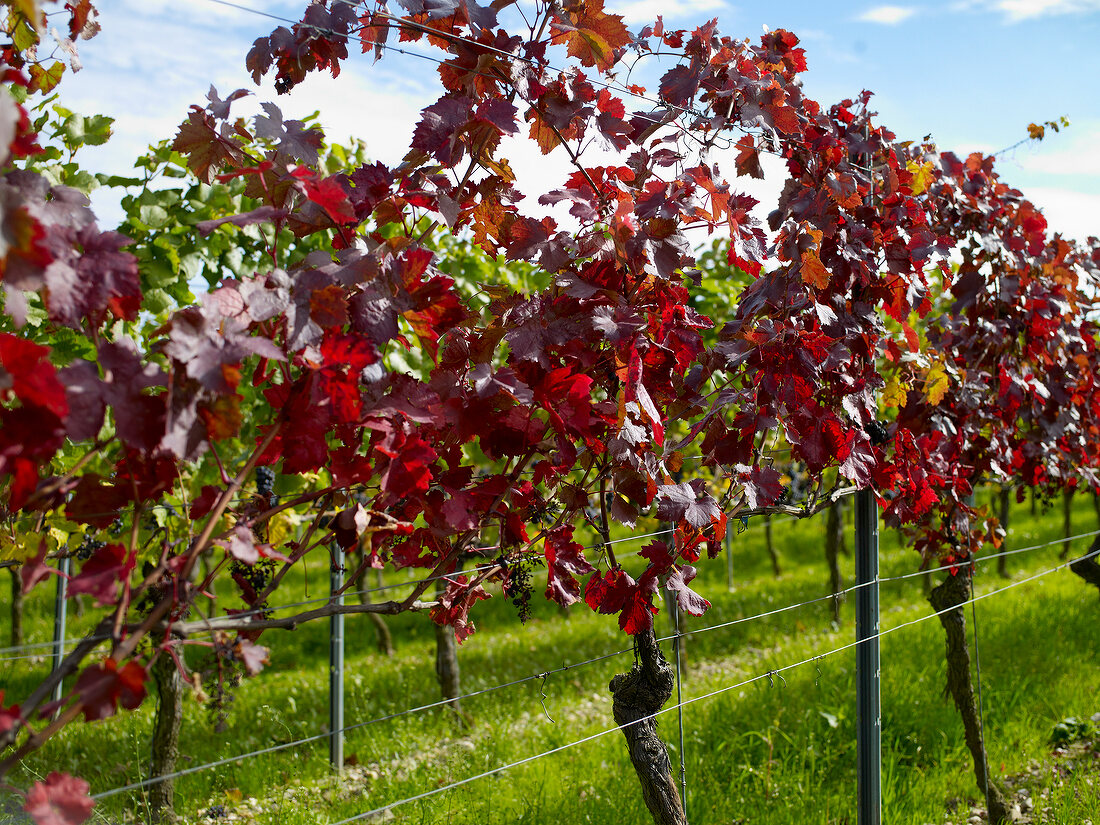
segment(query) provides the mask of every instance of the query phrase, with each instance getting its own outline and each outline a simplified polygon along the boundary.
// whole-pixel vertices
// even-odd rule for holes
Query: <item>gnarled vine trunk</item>
[[[443,699],[450,700],[447,705],[462,719],[462,710],[458,698],[460,694],[460,673],[457,655],[457,644],[453,627],[440,625],[433,623],[436,640],[436,653],[435,670]],[[436,594],[442,594],[446,586],[443,579],[436,581]]]
[[[11,647],[18,647],[23,645],[25,641],[24,624],[24,601],[21,576],[17,567],[10,567],[9,571],[11,578],[11,600],[10,605],[11,625],[9,643]]]
[[[1063,495],[1063,533],[1065,540],[1063,543],[1063,549],[1060,558],[1064,559],[1068,557],[1071,551],[1071,543],[1069,539],[1072,534],[1072,510],[1074,490],[1070,489],[1065,491]]]
[[[175,772],[179,751],[179,738],[182,719],[183,680],[174,660],[166,654],[161,654],[151,668],[158,695],[158,701],[151,749],[150,778]],[[173,810],[174,780],[169,779],[150,786],[148,796],[151,822],[156,823],[171,823],[177,819]]]
[[[990,822],[996,825],[1011,822],[1009,809],[1002,792],[989,776],[988,760],[971,675],[964,606],[970,597],[972,581],[964,572],[957,575],[949,575],[929,594],[929,601],[938,613],[946,638],[947,688],[963,721],[966,743],[972,755],[978,789],[985,793]]]
[[[376,642],[379,652],[388,657],[392,656],[394,651],[391,633],[385,620],[380,613],[366,613],[376,632]],[[360,604],[371,604],[371,595],[367,581],[367,572],[368,568],[364,567],[351,586],[356,591]],[[378,570],[376,580],[380,587],[382,583],[382,577],[381,570]]]
[[[1100,589],[1100,563],[1096,554],[1100,547],[1100,536],[1096,536],[1086,555],[1070,564],[1070,569],[1088,583]]]
[[[772,518],[771,514],[764,514],[764,527],[766,548],[772,565],[774,577],[779,578],[781,575],[781,567],[778,554],[774,544],[772,528]]]
[[[610,682],[610,690],[613,696],[613,714],[627,742],[630,758],[640,782],[645,803],[657,825],[688,825],[667,749],[657,733],[657,720],[648,717],[658,712],[672,696],[675,684],[675,674],[661,653],[654,631],[651,629],[634,635],[636,661],[629,673],[616,675]]]

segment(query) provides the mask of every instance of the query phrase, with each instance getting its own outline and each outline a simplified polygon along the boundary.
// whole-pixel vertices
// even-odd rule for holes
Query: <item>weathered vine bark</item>
[[[838,555],[843,545],[844,527],[840,502],[836,501],[827,509],[825,544],[825,553],[829,574],[829,591],[832,595],[833,621],[839,624],[840,620],[840,609],[845,597],[841,592],[843,585],[838,562]]]
[[[1063,549],[1060,558],[1064,559],[1068,557],[1071,551],[1071,543],[1068,539],[1072,534],[1072,507],[1075,490],[1066,490],[1063,495],[1063,534],[1066,539],[1063,544]]]
[[[1001,528],[1006,532],[1006,537],[1009,525],[1010,505],[1010,497],[1011,489],[1006,486],[1001,488],[999,495],[999,519]],[[1009,578],[1009,574],[1007,568],[1007,556],[1003,555],[998,557],[997,566],[997,572],[1003,578]],[[1003,542],[1000,551],[1002,553],[1007,550],[1007,542]]]
[[[443,699],[450,700],[447,705],[462,718],[462,712],[459,700],[460,692],[460,671],[457,656],[457,644],[452,627],[438,625],[433,622],[436,640],[436,657],[435,668]],[[441,595],[446,585],[442,579],[436,582],[436,593]]]
[[[367,615],[376,632],[376,641],[379,652],[388,657],[392,656],[394,651],[391,633],[386,622],[381,614],[369,613]],[[364,568],[356,578],[352,585],[361,604],[372,604],[370,591],[366,584],[368,568]],[[376,570],[376,580],[379,587],[382,583],[382,570]]]
[[[648,717],[658,712],[672,696],[675,684],[675,674],[661,653],[654,631],[651,629],[634,635],[636,662],[628,673],[616,675],[608,685],[612,694],[614,719],[621,728],[627,742],[630,758],[640,782],[645,803],[657,825],[688,825],[666,746],[657,734],[657,720]]]
[[[779,557],[773,541],[772,524],[772,518],[771,514],[765,514],[764,519],[765,540],[767,551],[771,561],[774,576],[777,578],[781,576],[781,569]]]
[[[154,663],[151,670],[158,694],[158,700],[151,749],[150,778],[175,772],[179,751],[179,738],[182,719],[182,707],[184,684],[175,662],[169,655],[161,654]],[[170,823],[177,820],[173,808],[174,780],[166,780],[149,786],[148,797],[151,823]]]
[[[972,755],[978,789],[985,793],[990,822],[997,825],[1011,821],[1008,805],[1002,792],[990,777],[986,750],[971,675],[964,606],[970,597],[971,585],[970,577],[962,573],[948,576],[930,593],[929,602],[938,613],[946,638],[947,688],[963,721],[966,743]]]
[[[21,577],[18,568],[12,567],[7,569],[11,576],[11,600],[10,613],[11,617],[10,646],[15,647],[21,646],[25,643],[24,622],[24,602]]]
[[[1069,568],[1088,583],[1100,589],[1100,562],[1095,554],[1100,548],[1100,536],[1097,535],[1085,556],[1071,563]]]

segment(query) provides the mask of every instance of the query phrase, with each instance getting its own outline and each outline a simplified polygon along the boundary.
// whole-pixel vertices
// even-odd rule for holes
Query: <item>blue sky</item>
[[[717,16],[721,31],[739,37],[758,37],[764,27],[789,29],[801,37],[810,64],[803,83],[808,94],[826,104],[871,89],[881,121],[905,140],[931,134],[940,146],[957,152],[996,151],[1025,137],[1027,124],[1069,116],[1070,128],[1000,156],[1001,174],[1043,208],[1052,226],[1078,238],[1100,230],[1100,0],[965,0],[888,4],[791,1],[765,4],[714,0],[606,0],[608,10],[623,14],[635,30],[661,12],[669,25],[688,28]],[[211,83],[223,94],[240,87],[257,91],[251,106],[272,99],[291,117],[319,110],[327,133],[339,141],[353,134],[364,138],[373,157],[392,163],[402,156],[421,109],[438,96],[430,63],[391,52],[375,65],[368,56],[352,55],[338,81],[316,76],[283,97],[268,84],[256,90],[244,69],[244,57],[254,39],[268,33],[279,22],[207,0],[98,0],[103,33],[80,46],[83,71],[64,79],[61,103],[85,114],[100,113],[116,117],[115,136],[107,146],[89,150],[83,162],[97,171],[126,173],[146,143],[172,136],[191,103],[202,103]],[[308,0],[239,0],[240,4],[277,16],[297,18]],[[542,179],[529,185],[553,186],[566,168],[523,153],[512,166],[528,161]],[[108,221],[114,211],[104,198],[95,199]]]

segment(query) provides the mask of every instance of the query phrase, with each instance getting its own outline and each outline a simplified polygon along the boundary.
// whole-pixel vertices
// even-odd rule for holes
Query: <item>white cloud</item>
[[[1041,209],[1047,220],[1050,233],[1059,232],[1070,238],[1082,241],[1090,236],[1100,236],[1100,194],[1089,194],[1052,187],[1025,187],[1024,192],[1025,196]]]
[[[955,8],[961,10],[968,10],[976,7],[991,11],[999,12],[1005,16],[1006,22],[1015,23],[1043,17],[1073,14],[1084,14],[1100,11],[1100,0],[976,0],[957,4]]]
[[[1100,119],[1075,121],[1063,131],[1054,134],[1049,128],[1042,142],[1030,141],[1003,160],[1017,165],[1026,172],[1046,176],[1061,176],[1072,177],[1076,189],[1081,189],[1091,183],[1091,187],[1100,194],[1100,154],[1097,150],[1100,145]]]
[[[667,19],[677,19],[724,8],[727,4],[722,0],[681,0],[675,3],[670,3],[665,0],[633,0],[633,1],[609,7],[609,11],[620,14],[626,22],[633,24],[642,23],[654,23],[658,14]]]
[[[916,14],[917,9],[912,7],[905,7],[893,5],[883,5],[871,8],[856,17],[857,21],[875,23],[885,25],[898,25]]]

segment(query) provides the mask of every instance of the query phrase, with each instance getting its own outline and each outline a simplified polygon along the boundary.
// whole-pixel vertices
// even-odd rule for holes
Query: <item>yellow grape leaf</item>
[[[819,289],[827,287],[831,277],[829,272],[823,264],[815,251],[810,250],[802,254],[801,276],[804,282]]]
[[[56,527],[51,526],[48,530],[47,535],[51,543],[51,550],[57,550],[65,546],[69,540],[70,534],[63,531]]]
[[[949,376],[941,363],[934,363],[930,369],[926,377],[925,386],[925,394],[931,404],[938,405],[942,400],[949,386]]]
[[[38,553],[40,538],[35,534],[22,534],[12,537],[3,533],[0,537],[0,560],[22,562],[34,557]]]
[[[23,16],[35,29],[42,30],[42,25],[43,21],[41,12],[39,10],[37,0],[4,0],[4,5],[7,5]]]
[[[909,161],[905,169],[914,176],[909,185],[912,195],[918,196],[927,190],[933,179],[933,167],[931,163],[918,164],[914,161]]]
[[[273,547],[277,548],[283,545],[293,534],[294,525],[283,511],[267,521],[268,541]]]
[[[39,92],[46,94],[53,90],[61,80],[65,70],[65,64],[56,60],[50,67],[44,68],[39,64],[34,64],[29,67],[30,83],[28,88],[29,92]]]
[[[881,401],[885,407],[890,407],[902,408],[906,405],[908,387],[895,376],[890,379],[883,391],[881,397]]]
[[[486,167],[497,174],[508,183],[514,183],[516,179],[515,174],[511,168],[508,160],[504,158],[498,160],[493,158],[487,158],[484,162]]]

